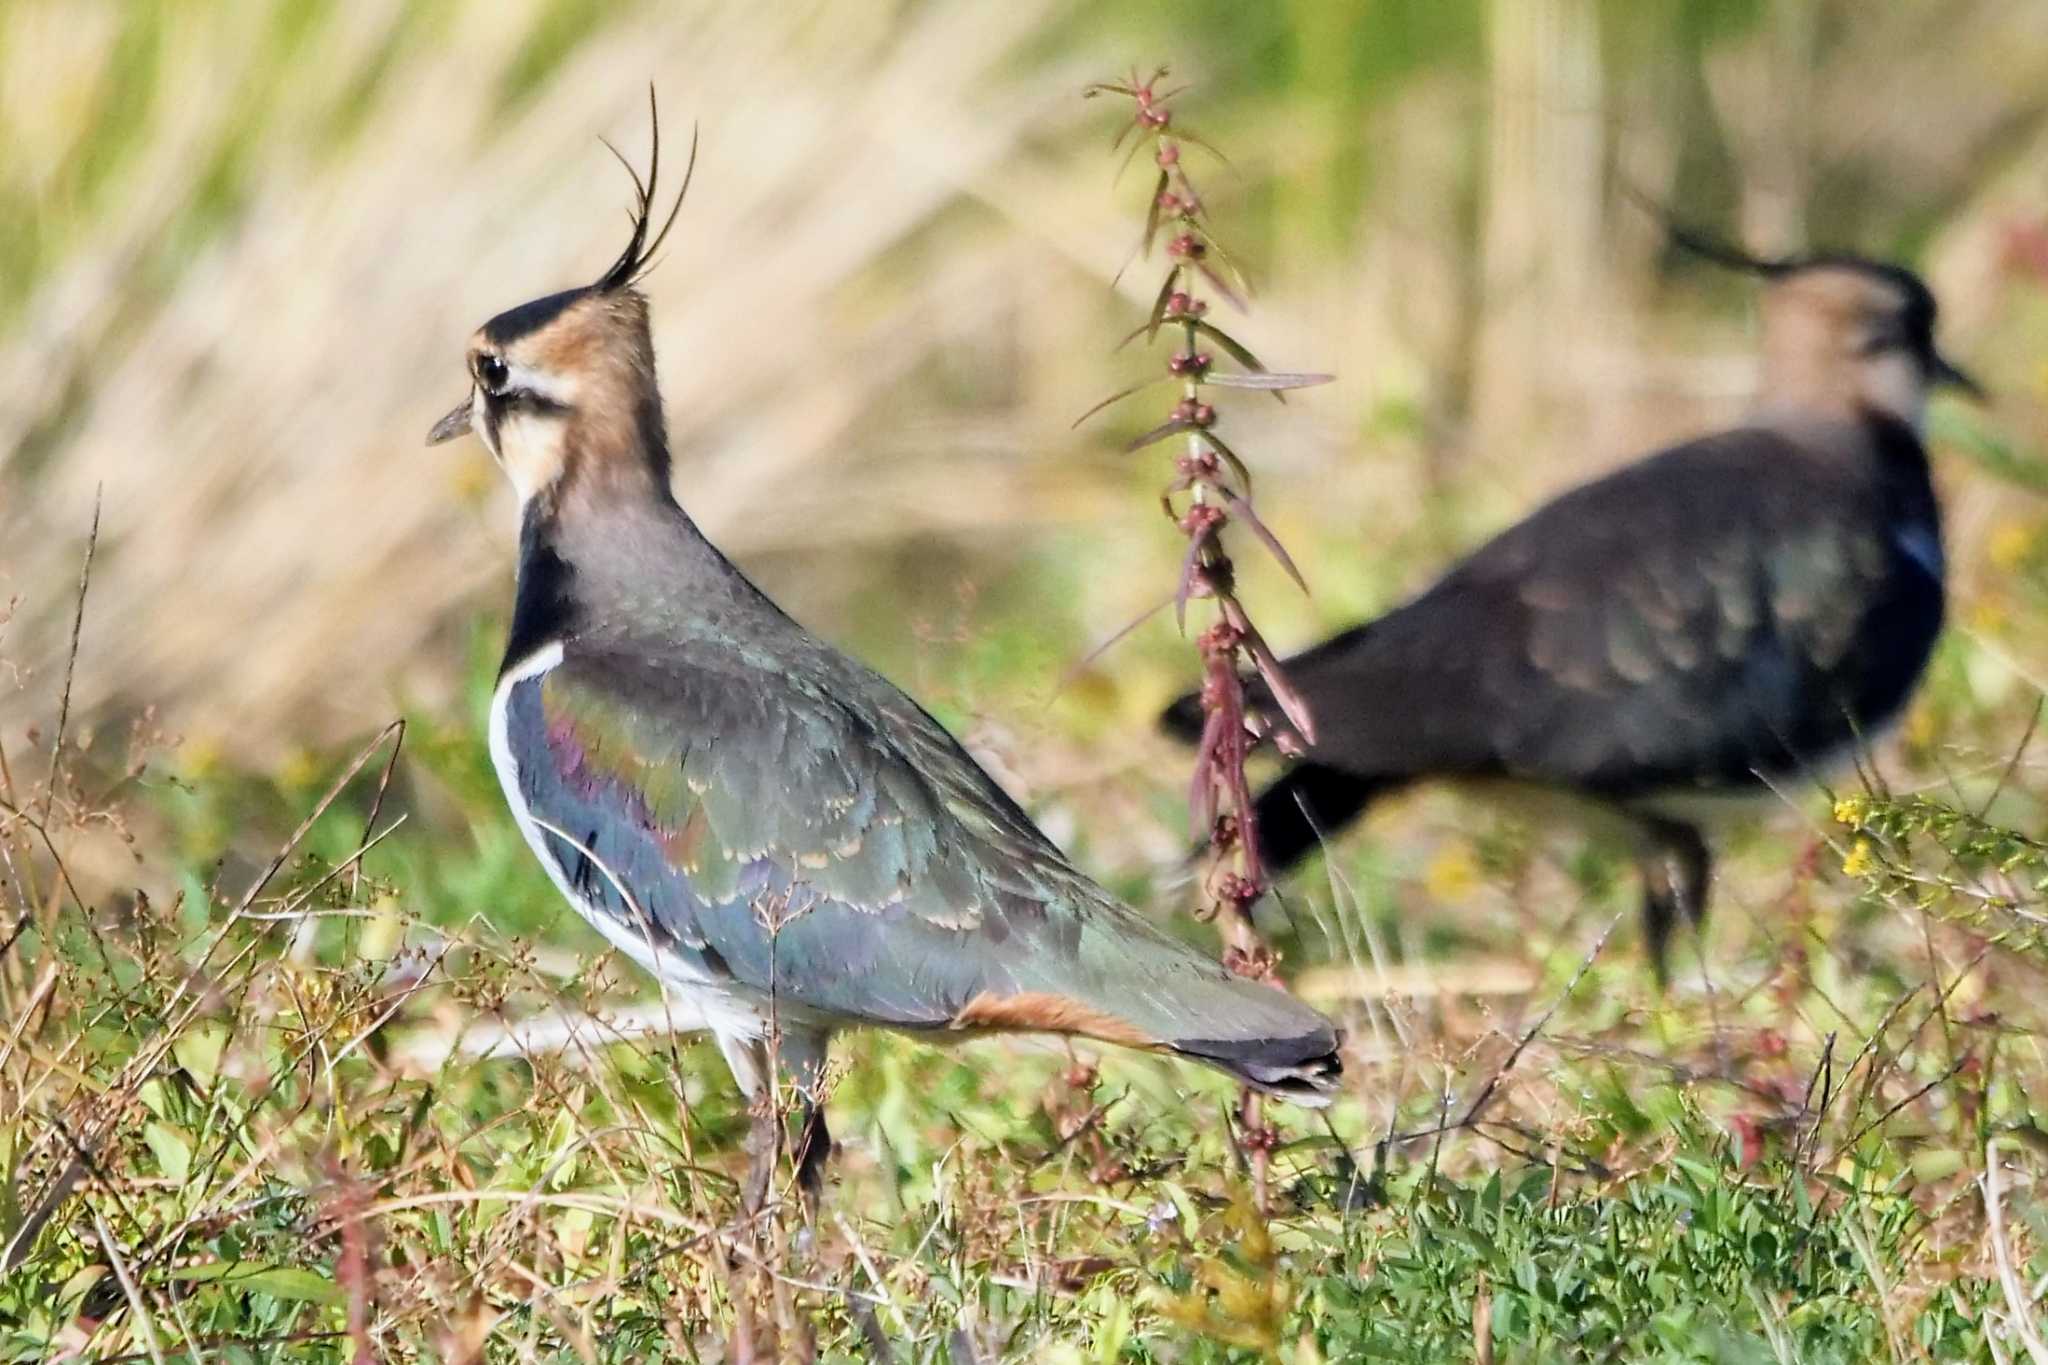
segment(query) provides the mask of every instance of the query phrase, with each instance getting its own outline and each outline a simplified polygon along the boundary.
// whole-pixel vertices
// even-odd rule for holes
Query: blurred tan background
[[[10,743],[54,709],[76,575],[97,489],[105,503],[76,700],[95,719],[154,703],[187,745],[257,763],[364,732],[407,706],[450,707],[509,598],[513,505],[478,445],[424,448],[427,425],[463,393],[463,340],[491,312],[593,276],[618,248],[630,186],[598,138],[644,159],[646,85],[656,83],[677,162],[693,119],[703,135],[695,188],[650,284],[681,499],[714,537],[802,618],[926,693],[968,686],[966,708],[1031,723],[1074,658],[1169,591],[1179,542],[1152,508],[1165,460],[1115,455],[1115,439],[1151,423],[1142,402],[1074,432],[1074,416],[1159,361],[1111,348],[1151,300],[1153,269],[1126,271],[1148,183],[1107,150],[1120,110],[1078,98],[1083,82],[1164,60],[1197,86],[1176,108],[1233,158],[1200,171],[1218,227],[1249,264],[1259,292],[1236,332],[1274,366],[1336,371],[1338,382],[1286,404],[1238,401],[1225,420],[1261,477],[1260,505],[1306,565],[1316,596],[1302,601],[1270,570],[1249,571],[1251,601],[1283,644],[1389,603],[1542,495],[1740,409],[1751,384],[1749,286],[1669,255],[1627,185],[1761,251],[1850,246],[1920,265],[1943,298],[1945,343],[1997,391],[1988,412],[1942,407],[1935,420],[1973,673],[1987,689],[2048,677],[2041,458],[2048,427],[2048,23],[2037,0],[1370,1],[600,4],[600,0],[5,0],[0,17],[0,537],[0,731]],[[1135,731],[1190,657],[1158,618],[1081,684],[1079,729]]]

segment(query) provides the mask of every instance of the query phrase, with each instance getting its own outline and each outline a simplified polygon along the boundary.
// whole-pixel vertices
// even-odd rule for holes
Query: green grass
[[[2020,1319],[2048,1332],[2044,1012],[2048,776],[2027,746],[2041,694],[2024,672],[2048,609],[2048,522],[2032,502],[1973,511],[1959,620],[1877,782],[1816,794],[1728,844],[1701,976],[1685,945],[1679,987],[1659,997],[1641,960],[1625,863],[1488,809],[1427,796],[1378,816],[1337,850],[1340,883],[1303,876],[1276,931],[1291,975],[1353,966],[1367,984],[1318,995],[1349,1027],[1349,1090],[1327,1120],[1284,1113],[1270,1212],[1260,1213],[1230,1131],[1231,1089],[1214,1076],[1153,1059],[985,1041],[942,1050],[878,1034],[840,1040],[830,1119],[843,1146],[817,1227],[785,1203],[759,1227],[736,1221],[746,1112],[708,1040],[641,1035],[486,1059],[464,1049],[498,1023],[643,1008],[651,988],[559,903],[504,814],[480,735],[498,630],[477,630],[464,702],[411,715],[386,786],[393,744],[302,756],[270,772],[227,771],[192,752],[74,750],[46,785],[47,735],[0,750],[0,1240],[0,1360],[891,1361],[2004,1361],[2030,1358]],[[892,592],[868,594],[839,624],[958,729],[988,714],[1028,731],[1037,801],[1084,864],[1165,918],[1184,907],[1141,850],[1179,845],[1178,767],[1104,775],[1097,760],[1189,666],[1187,644],[1153,628],[1043,704],[1085,650],[1090,581],[1128,571],[1102,530],[1017,511],[1033,533],[933,571],[910,545]],[[1360,207],[1413,194],[1381,157],[1386,116],[1413,88],[1485,63],[1485,26],[1448,6],[1405,0],[1347,26],[1325,5],[1176,4],[1080,8],[1024,55],[1034,62],[1185,47],[1182,66],[1212,71],[1201,126],[1254,130],[1233,145],[1255,161],[1300,140],[1280,175],[1245,187],[1246,250],[1380,251],[1390,220]],[[278,5],[245,25],[267,56],[233,89],[118,305],[121,320],[145,318],[186,265],[238,229],[281,115],[306,99],[309,157],[338,158],[463,16],[439,0],[396,8],[328,94],[300,78],[323,67],[335,4]],[[166,52],[170,5],[125,7],[50,185],[0,170],[0,202],[29,226],[0,238],[0,322],[13,321],[100,222],[178,95]],[[1276,608],[1333,627],[1389,603],[1512,509],[1457,467],[1419,514],[1289,536],[1319,595]],[[530,5],[487,82],[499,117],[532,107],[614,12],[589,0]],[[2018,490],[2048,487],[2020,414],[1935,415],[1946,478],[1956,451]],[[1397,384],[1355,419],[1362,450],[1436,451],[1442,416]],[[8,466],[18,488],[55,469],[96,378],[83,362]],[[1677,100],[1705,104],[1696,58],[1766,7],[1725,0],[1685,10]],[[1684,138],[1679,198],[1706,214],[1738,183],[1712,131]],[[984,591],[930,633],[902,620],[911,592],[959,572]],[[1113,534],[1154,536],[1149,473],[1130,464],[1130,517]],[[939,367],[946,409],[985,398],[986,376]],[[1484,159],[1447,166],[1462,222]],[[1278,476],[1261,490],[1277,514],[1314,496]],[[1848,195],[1823,198],[1833,225],[1873,210]],[[1985,1200],[1991,1162],[2004,1186],[1996,1233]],[[1413,993],[1374,990],[1374,956]]]
[[[22,927],[0,964],[8,1027],[0,1056],[0,1243],[34,1226],[0,1288],[0,1359],[188,1359],[388,1359],[877,1358],[878,1339],[896,1360],[1442,1360],[1489,1349],[1494,1360],[1989,1360],[2019,1358],[1980,1185],[1988,1153],[2007,1163],[2003,1250],[2025,1287],[2048,1275],[2048,1216],[2032,1190],[2043,1149],[2038,934],[2048,853],[1954,796],[1846,796],[1820,856],[1797,862],[1797,836],[1753,836],[1707,946],[1717,986],[1654,994],[1634,946],[1627,880],[1601,858],[1453,807],[1473,835],[1422,875],[1465,898],[1418,950],[1437,995],[1338,1001],[1352,1028],[1351,1090],[1329,1121],[1283,1115],[1271,1213],[1260,1216],[1229,1132],[1227,1085],[1164,1061],[984,1041],[944,1050],[874,1034],[843,1039],[829,1112],[843,1147],[819,1225],[807,1231],[786,1203],[767,1227],[736,1223],[745,1111],[706,1041],[652,1036],[483,1061],[456,1046],[493,1020],[608,1011],[647,996],[647,984],[557,905],[502,814],[469,717],[415,718],[387,785],[388,738],[334,789],[339,760],[303,760],[276,778],[216,773],[95,790],[83,763],[43,824],[34,791],[9,790],[7,921]],[[1305,894],[1291,962],[1338,961],[1375,933],[1398,956],[1415,882],[1371,835],[1345,846],[1357,902]],[[186,872],[175,900],[74,904],[45,845],[123,812]],[[1467,962],[1500,956],[1516,919],[1533,990],[1461,995]],[[339,791],[266,881],[249,832],[291,823]],[[2024,763],[2002,780],[1998,809],[2039,810]]]

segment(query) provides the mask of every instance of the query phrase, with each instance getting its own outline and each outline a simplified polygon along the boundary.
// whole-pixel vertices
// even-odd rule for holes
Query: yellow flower
[[[1835,823],[1852,828],[1860,828],[1867,814],[1867,799],[1860,795],[1839,797],[1833,805],[1833,817]]]
[[[1873,843],[1868,839],[1859,837],[1843,861],[1842,870],[1845,875],[1853,877],[1862,877],[1871,872],[1876,865]]]
[[[1986,542],[1986,555],[1991,564],[2002,572],[2016,571],[2032,551],[2038,538],[2039,528],[2016,521],[2005,521],[1994,528]]]
[[[197,780],[204,779],[215,774],[221,765],[224,755],[223,747],[213,736],[187,738],[180,748],[179,757],[186,777]]]
[[[1444,845],[1429,862],[1424,875],[1425,888],[1433,901],[1442,904],[1459,904],[1469,897],[1480,881],[1479,869],[1468,847],[1458,840]]]
[[[295,790],[310,786],[319,777],[319,763],[315,755],[308,749],[302,746],[293,746],[279,766],[276,777],[281,786]]]

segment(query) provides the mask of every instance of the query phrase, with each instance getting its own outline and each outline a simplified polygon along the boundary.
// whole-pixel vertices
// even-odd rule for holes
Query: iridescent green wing
[[[656,667],[614,656],[572,657],[551,671],[510,686],[503,719],[519,797],[584,913],[648,937],[693,975],[849,1020],[931,1028],[980,1017],[1020,1027],[1030,1021],[987,1014],[988,1001],[1042,996],[1117,1019],[1131,1042],[1161,1041],[1189,1023],[1221,969],[1143,921],[1079,875],[935,722],[883,681],[832,655],[824,668],[772,670],[718,655],[686,668]],[[1266,991],[1278,1021],[1298,1026],[1292,1001]]]

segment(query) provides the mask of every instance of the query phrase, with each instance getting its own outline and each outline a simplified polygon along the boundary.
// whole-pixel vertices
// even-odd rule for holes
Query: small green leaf
[[[172,1043],[172,1055],[200,1087],[210,1087],[218,1073],[221,1058],[228,1036],[226,1028],[219,1024],[206,1023],[192,1025]]]
[[[1184,418],[1173,418],[1126,443],[1122,453],[1133,453],[1180,433],[1199,430],[1194,423]]]
[[[189,1177],[192,1151],[189,1136],[182,1130],[165,1123],[152,1121],[144,1126],[144,1139],[156,1158],[159,1169],[163,1175],[181,1183]]]
[[[1332,382],[1334,375],[1323,373],[1266,372],[1246,374],[1212,372],[1205,376],[1203,382],[1220,387],[1272,391],[1285,391],[1316,386]]]
[[[254,1292],[297,1301],[332,1305],[344,1301],[345,1293],[330,1277],[302,1267],[270,1266],[238,1261],[222,1261],[202,1265],[173,1268],[165,1273],[168,1279],[199,1283],[214,1283],[223,1287]]]
[[[1214,143],[1183,126],[1177,129],[1175,135],[1179,140],[1199,147],[1213,156],[1226,167],[1232,164],[1227,156]]]
[[[1233,492],[1248,499],[1252,488],[1252,475],[1243,461],[1215,432],[1214,427],[1201,429],[1201,437],[1205,443],[1227,466],[1237,481],[1237,489],[1223,489],[1227,494]]]
[[[1125,388],[1096,403],[1074,420],[1069,429],[1076,428],[1093,416],[1124,399],[1162,383],[1169,382],[1174,376],[1162,375]]]
[[[1177,263],[1166,275],[1153,304],[1145,330],[1148,343],[1155,337],[1164,320],[1168,303],[1180,280],[1181,268]]]
[[[1249,370],[1262,373],[1266,371],[1266,366],[1240,342],[1210,322],[1200,319],[1188,319],[1194,329],[1208,337],[1240,364]]]
[[[1225,500],[1233,516],[1242,524],[1248,527],[1304,595],[1309,592],[1308,585],[1291,556],[1279,540],[1257,515],[1249,502],[1233,494],[1225,494]],[[1492,1194],[1497,1212],[1498,1194],[1497,1188]]]
[[[1195,267],[1205,280],[1236,309],[1243,311],[1246,306],[1243,293],[1239,288],[1235,288],[1216,271],[1204,262],[1196,261]]]

